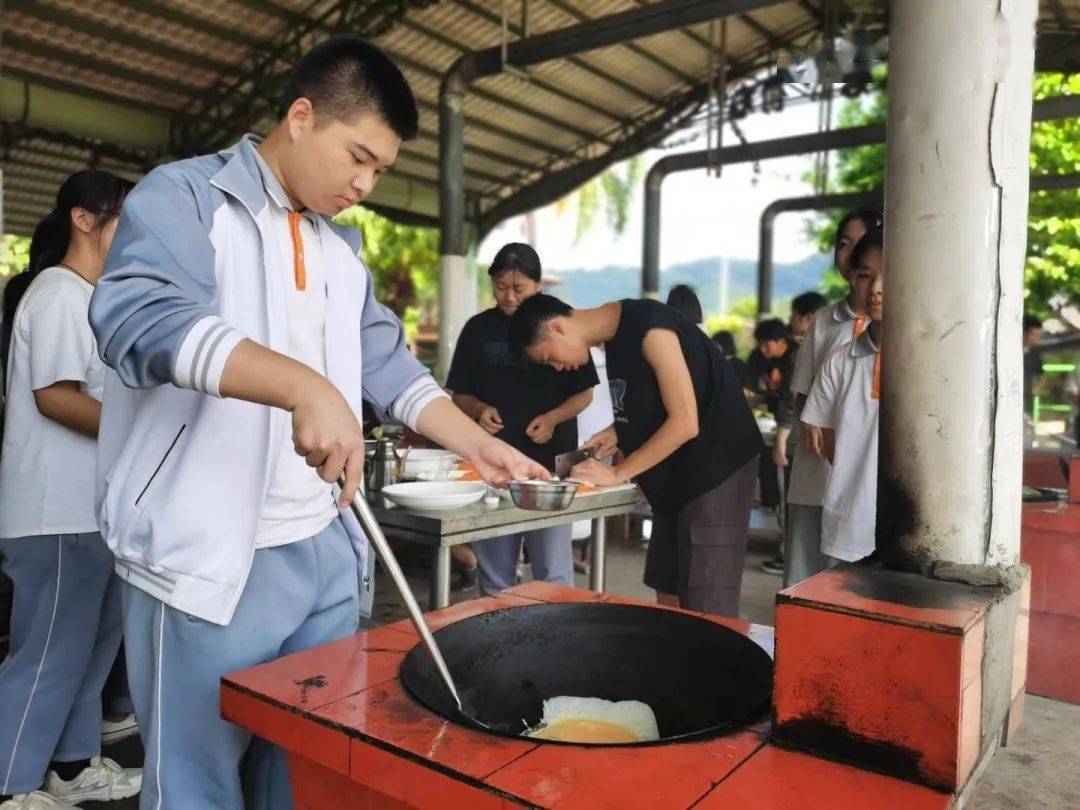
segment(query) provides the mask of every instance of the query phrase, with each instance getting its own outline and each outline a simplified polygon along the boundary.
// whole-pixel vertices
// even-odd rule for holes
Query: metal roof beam
[[[505,98],[486,90],[477,89],[473,91],[477,97],[534,119],[550,126],[570,132],[580,138],[587,139],[596,138],[595,134],[564,121],[547,115],[539,111],[513,100]],[[386,47],[380,46],[384,53],[400,65],[434,79],[441,80],[442,75],[439,71],[402,54],[396,52]]]
[[[619,123],[625,123],[620,118],[607,109],[566,91],[547,81],[530,75],[527,80],[532,84],[569,102]],[[449,48],[456,50],[459,54],[468,52],[470,48],[464,44],[442,33],[428,28],[405,17],[399,24],[403,27],[427,37]],[[254,2],[262,2],[265,0],[254,0]]]
[[[786,50],[791,51],[795,49],[794,43],[782,37],[764,25],[760,23],[749,14],[742,14],[737,17],[741,22],[761,36],[765,38],[771,48],[775,50]]]
[[[631,40],[779,4],[785,0],[663,0],[649,5],[508,43],[507,58],[509,64],[516,67],[524,67],[625,42]],[[503,68],[501,47],[495,47],[472,53],[466,79],[474,79],[500,72]]]
[[[662,100],[647,93],[637,86],[607,72],[583,59],[576,57],[568,57],[567,61],[582,70],[601,79],[642,100],[654,105],[661,104]],[[455,4],[475,15],[488,21],[501,28],[501,19],[499,15],[471,0],[452,0]],[[518,25],[508,22],[508,30],[516,36],[522,36],[524,32]]]
[[[698,83],[697,79],[646,48],[632,42],[625,41],[618,43],[632,53],[660,68],[681,81],[691,85]],[[576,8],[563,0],[546,0],[549,4],[569,15],[580,23],[589,23],[596,19]]]

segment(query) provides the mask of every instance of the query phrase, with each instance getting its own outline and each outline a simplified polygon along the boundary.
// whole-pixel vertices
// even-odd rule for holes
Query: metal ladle
[[[446,664],[402,571],[361,489],[358,489],[351,502],[351,508],[375,550],[384,568],[390,576],[406,607],[411,621],[428,651],[440,675],[462,715],[466,715],[461,699]],[[344,487],[344,477],[338,480],[339,486]],[[480,723],[474,718],[469,718],[474,722]]]

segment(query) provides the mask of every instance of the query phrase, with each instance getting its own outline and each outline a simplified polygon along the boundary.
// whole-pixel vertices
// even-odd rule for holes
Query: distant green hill
[[[552,269],[550,273],[566,282],[552,291],[574,306],[591,307],[616,299],[639,296],[640,287],[640,268],[622,265],[613,265],[598,269]],[[661,273],[661,295],[665,298],[671,286],[681,283],[690,284],[696,290],[706,313],[716,313],[719,308],[719,283],[722,258],[714,257],[672,266]],[[777,264],[774,269],[774,300],[779,301],[818,287],[822,277],[830,265],[830,257],[822,254],[813,254],[798,262],[790,264]],[[748,259],[732,259],[730,263],[729,290],[729,303],[743,298],[756,296],[756,262]]]

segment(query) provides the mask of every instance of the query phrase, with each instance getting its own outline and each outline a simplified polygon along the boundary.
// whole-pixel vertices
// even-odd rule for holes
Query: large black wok
[[[655,711],[662,742],[716,734],[761,712],[770,700],[773,662],[765,651],[744,636],[721,625],[691,615],[649,607],[595,603],[535,605],[492,612],[457,622],[434,634],[463,700],[465,715],[459,712],[424,647],[418,644],[404,659],[400,674],[408,692],[424,706],[453,721],[479,728],[478,721],[491,733],[516,737],[541,719],[543,700],[560,695],[643,701]]]

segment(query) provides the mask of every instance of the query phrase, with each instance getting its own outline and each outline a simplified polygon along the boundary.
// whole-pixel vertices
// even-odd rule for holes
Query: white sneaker
[[[120,720],[114,721],[107,719],[103,720],[102,737],[102,743],[107,746],[139,734],[138,721],[132,712],[123,716]]]
[[[77,804],[86,801],[107,801],[131,797],[139,793],[141,786],[142,769],[124,769],[111,759],[99,756],[92,759],[91,764],[70,781],[64,781],[55,772],[50,770],[47,776],[45,789],[51,794],[60,799]]]
[[[35,791],[25,794],[18,794],[0,804],[0,810],[79,810],[75,806],[64,802],[43,791]]]

